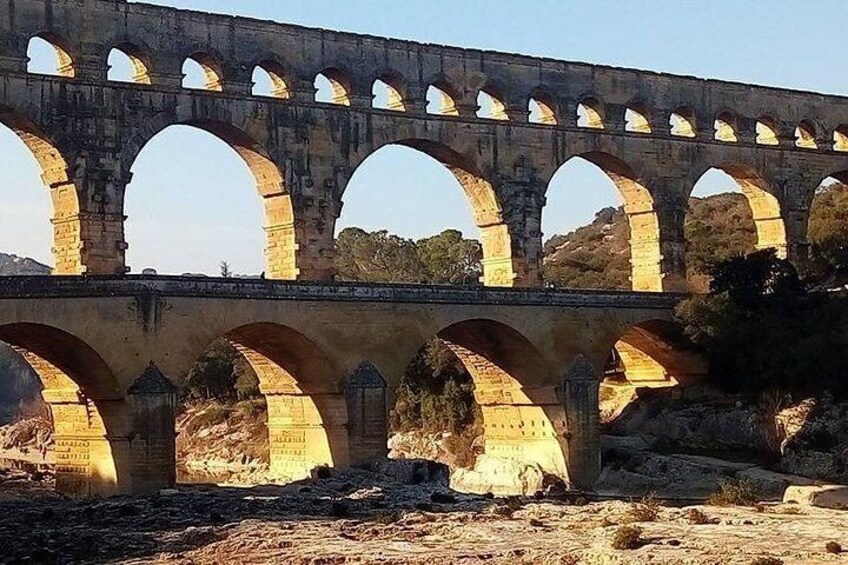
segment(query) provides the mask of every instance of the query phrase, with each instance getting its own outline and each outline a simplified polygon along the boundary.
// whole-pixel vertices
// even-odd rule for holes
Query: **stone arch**
[[[407,98],[405,84],[402,75],[394,71],[383,71],[378,74],[372,86],[372,90],[373,100],[372,105],[376,108],[402,112],[408,111],[406,99]],[[383,89],[382,93],[378,90]]]
[[[757,233],[756,249],[775,249],[779,257],[787,258],[787,235],[779,200],[773,194],[768,181],[751,166],[739,163],[727,163],[714,167],[724,172],[734,179],[750,205]],[[697,178],[699,179],[707,172],[706,168]]]
[[[542,86],[533,90],[528,103],[529,119],[530,123],[536,123],[548,125],[557,125],[559,121],[556,101],[555,96]]]
[[[559,168],[575,157],[584,159],[601,169],[614,184],[624,202],[624,210],[627,216],[630,229],[631,265],[631,279],[633,291],[664,291],[664,275],[662,271],[662,261],[660,223],[654,204],[654,199],[648,188],[642,185],[637,175],[630,166],[616,156],[602,152],[588,152],[571,156]]]
[[[450,116],[460,116],[458,104],[460,98],[459,91],[445,79],[438,79],[430,83],[428,87],[425,95],[427,103],[427,113],[432,114]]]
[[[151,60],[148,53],[133,43],[124,41],[115,45],[110,52],[117,51],[127,58],[131,62],[134,73],[131,81],[140,84],[151,85]]]
[[[198,119],[180,120],[173,116],[160,114],[133,135],[124,147],[122,164],[125,176],[131,177],[130,169],[142,150],[155,136],[171,126],[184,125],[200,129],[217,137],[226,143],[243,159],[255,180],[258,193],[262,200],[265,213],[266,249],[266,278],[280,280],[297,280],[299,273],[297,254],[297,237],[294,210],[291,195],[285,185],[283,173],[266,148],[243,129],[230,123],[216,120]]]
[[[848,152],[848,125],[843,124],[833,129],[833,150],[839,152]]]
[[[756,143],[762,145],[776,146],[780,143],[778,134],[779,130],[778,121],[771,116],[767,115],[759,118],[755,124]]]
[[[42,32],[32,35],[28,42],[28,51],[32,46],[34,41],[44,41],[52,47],[55,53],[56,59],[56,64],[55,73],[50,73],[66,78],[73,78],[76,76],[75,59],[75,53],[68,41],[54,32]]]
[[[185,59],[183,66],[184,79],[185,77],[185,66],[190,60],[198,64],[202,70],[204,75],[204,89],[217,92],[223,91],[224,76],[223,75],[223,67],[219,58],[206,51],[196,51]],[[185,87],[185,80],[183,83]]]
[[[338,68],[330,67],[318,73],[315,79],[316,97],[316,101],[330,103],[343,106],[351,106],[352,85],[348,74]],[[324,79],[327,81],[330,91],[324,95],[327,99],[318,99],[322,95],[321,83]]]
[[[455,322],[437,332],[436,336],[458,357],[471,376],[475,387],[475,399],[482,411],[483,427],[484,457],[509,461],[513,464],[528,464],[536,467],[548,474],[567,479],[567,429],[564,410],[551,375],[551,371],[538,349],[520,332],[504,323],[489,319],[470,319]],[[490,490],[507,494],[517,494],[502,489],[514,482],[515,477],[488,476]]]
[[[60,148],[57,142],[19,112],[7,107],[0,107],[0,122],[14,132],[31,152],[41,169],[43,182],[50,192],[52,207],[54,274],[65,275],[83,274],[88,270],[83,254],[84,248],[79,244],[87,238],[86,227],[81,221],[79,197],[76,186],[69,174],[68,162],[64,150]]]
[[[706,359],[692,345],[686,338],[681,327],[673,322],[656,319],[643,321],[626,328],[621,332],[611,350],[610,358],[606,368],[606,378],[615,382],[622,382],[634,387],[659,388],[695,384],[709,374]]]
[[[400,139],[383,143],[373,152],[363,156],[354,166],[359,167],[370,155],[388,145],[404,146],[422,153],[434,159],[446,167],[454,176],[464,191],[474,215],[474,221],[480,231],[483,254],[483,283],[488,286],[514,286],[518,277],[512,250],[512,237],[509,226],[505,221],[499,198],[493,186],[469,158],[441,143],[422,139]]]
[[[14,348],[36,372],[43,386],[42,396],[50,408],[54,426],[57,490],[66,494],[81,495],[107,495],[130,492],[131,481],[126,443],[125,421],[123,392],[108,366],[97,352],[80,339],[60,329],[45,325],[28,323],[0,325],[0,340]]]
[[[643,134],[652,134],[651,117],[646,107],[643,103],[635,102],[628,105],[625,111],[625,131]]]
[[[283,325],[261,322],[238,327],[223,336],[248,362],[259,379],[260,389],[267,399],[271,471],[277,477],[295,480],[307,477],[314,468],[322,466],[344,466],[350,463],[347,424],[347,406],[340,371],[317,345],[301,333]]]
[[[255,78],[252,92],[255,95],[267,95],[274,98],[283,99],[287,99],[291,98],[291,90],[285,69],[282,64],[274,59],[266,58],[258,62],[254,67],[253,76],[255,77],[258,71],[264,72],[267,76],[270,83],[270,90],[266,93],[261,93],[257,92]]]
[[[586,96],[581,99],[577,106],[576,116],[577,122],[577,126],[582,128],[597,129],[605,129],[603,107],[601,103],[596,97],[590,96]]]
[[[719,113],[715,120],[714,125],[715,130],[714,137],[715,140],[727,143],[735,143],[738,141],[737,128],[737,120],[734,114],[728,111],[724,111]]]
[[[681,106],[672,112],[669,117],[670,135],[678,137],[693,138],[696,136],[697,126],[694,110],[686,106]]]
[[[502,121],[506,121],[510,120],[507,110],[500,88],[491,83],[487,83],[478,91],[477,102],[478,109],[476,115],[481,118]]]
[[[817,133],[817,129],[812,121],[808,120],[802,120],[795,129],[795,145],[800,148],[807,149],[818,149]]]

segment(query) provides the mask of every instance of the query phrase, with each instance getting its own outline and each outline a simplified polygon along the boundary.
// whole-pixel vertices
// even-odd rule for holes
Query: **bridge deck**
[[[119,297],[146,295],[219,299],[289,300],[312,301],[466,304],[636,308],[671,308],[684,298],[686,294],[618,291],[505,288],[458,286],[346,283],[322,283],[203,277],[168,276],[0,276],[0,299],[25,299]]]

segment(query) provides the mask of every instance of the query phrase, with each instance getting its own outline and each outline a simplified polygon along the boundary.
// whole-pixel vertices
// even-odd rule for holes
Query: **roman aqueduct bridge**
[[[61,490],[80,493],[108,493],[150,490],[174,483],[174,391],[203,350],[218,337],[233,343],[257,372],[268,401],[273,467],[292,476],[316,465],[364,462],[385,454],[385,415],[400,375],[419,348],[435,335],[448,344],[472,374],[485,421],[486,451],[533,462],[579,486],[591,486],[599,471],[598,382],[613,345],[631,378],[644,382],[677,381],[703,370],[675,341],[667,323],[685,282],[683,226],[689,194],[704,171],[718,167],[734,177],[751,204],[760,245],[796,261],[807,254],[807,221],[814,192],[824,178],[848,179],[848,98],[734,83],[380,38],[112,0],[11,0],[0,5],[0,121],[19,135],[38,160],[53,202],[55,274],[66,276],[0,280],[0,338],[22,353],[42,379],[55,422]],[[127,277],[124,199],[134,161],[149,141],[169,126],[199,127],[228,143],[252,170],[265,211],[267,281]],[[414,148],[445,164],[465,191],[482,235],[485,285],[498,288],[463,289],[333,284],[334,232],[348,182],[359,165],[381,147],[393,144]],[[549,291],[540,287],[541,216],[550,179],[571,157],[582,157],[602,168],[620,190],[632,229],[632,293]],[[27,48],[34,37],[50,42],[57,54],[56,76],[28,73]],[[135,68],[134,83],[108,81],[108,57],[113,48],[124,52]],[[203,66],[207,83],[203,89],[183,88],[183,63],[189,58]],[[275,85],[269,96],[253,95],[252,75],[259,66]],[[316,102],[315,78],[321,74],[333,86],[332,101]],[[387,102],[375,108],[374,84],[385,87]],[[197,199],[210,197],[198,185]]]

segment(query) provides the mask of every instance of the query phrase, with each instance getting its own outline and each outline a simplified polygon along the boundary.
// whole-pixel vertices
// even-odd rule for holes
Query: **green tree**
[[[231,399],[237,398],[241,399],[259,395],[258,380],[253,370],[240,353],[227,341],[219,338],[204,353],[188,373],[185,394],[190,399],[210,398]]]
[[[401,238],[384,230],[370,233],[358,228],[347,228],[340,233],[336,243],[337,252],[336,265],[339,278],[344,281],[386,283],[417,283],[424,282],[425,270],[418,256],[416,245],[412,240]]]
[[[455,230],[445,230],[441,234],[428,238],[417,240],[416,245],[419,260],[424,270],[424,279],[429,283],[437,284],[470,285],[478,284],[482,273],[482,247],[478,241],[464,239],[462,232]]]

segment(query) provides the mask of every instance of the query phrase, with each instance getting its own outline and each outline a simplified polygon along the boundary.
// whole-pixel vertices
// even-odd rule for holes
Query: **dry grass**
[[[708,517],[706,513],[696,508],[690,508],[686,510],[685,516],[686,520],[691,524],[696,525],[702,525],[713,524],[714,520]]]
[[[721,484],[719,490],[711,495],[708,500],[708,504],[715,506],[720,506],[724,507],[731,506],[745,506],[752,507],[756,506],[759,500],[755,490],[752,485],[744,481],[738,482],[726,482]]]
[[[642,501],[631,506],[627,513],[626,517],[628,522],[635,523],[656,522],[658,518],[661,506],[659,502],[652,497],[645,497]]]
[[[760,557],[752,560],[750,565],[784,565],[784,561],[780,559],[772,557]]]
[[[642,537],[643,530],[639,527],[626,525],[618,528],[613,535],[611,544],[614,549],[621,550],[633,550],[642,547],[645,543]]]

